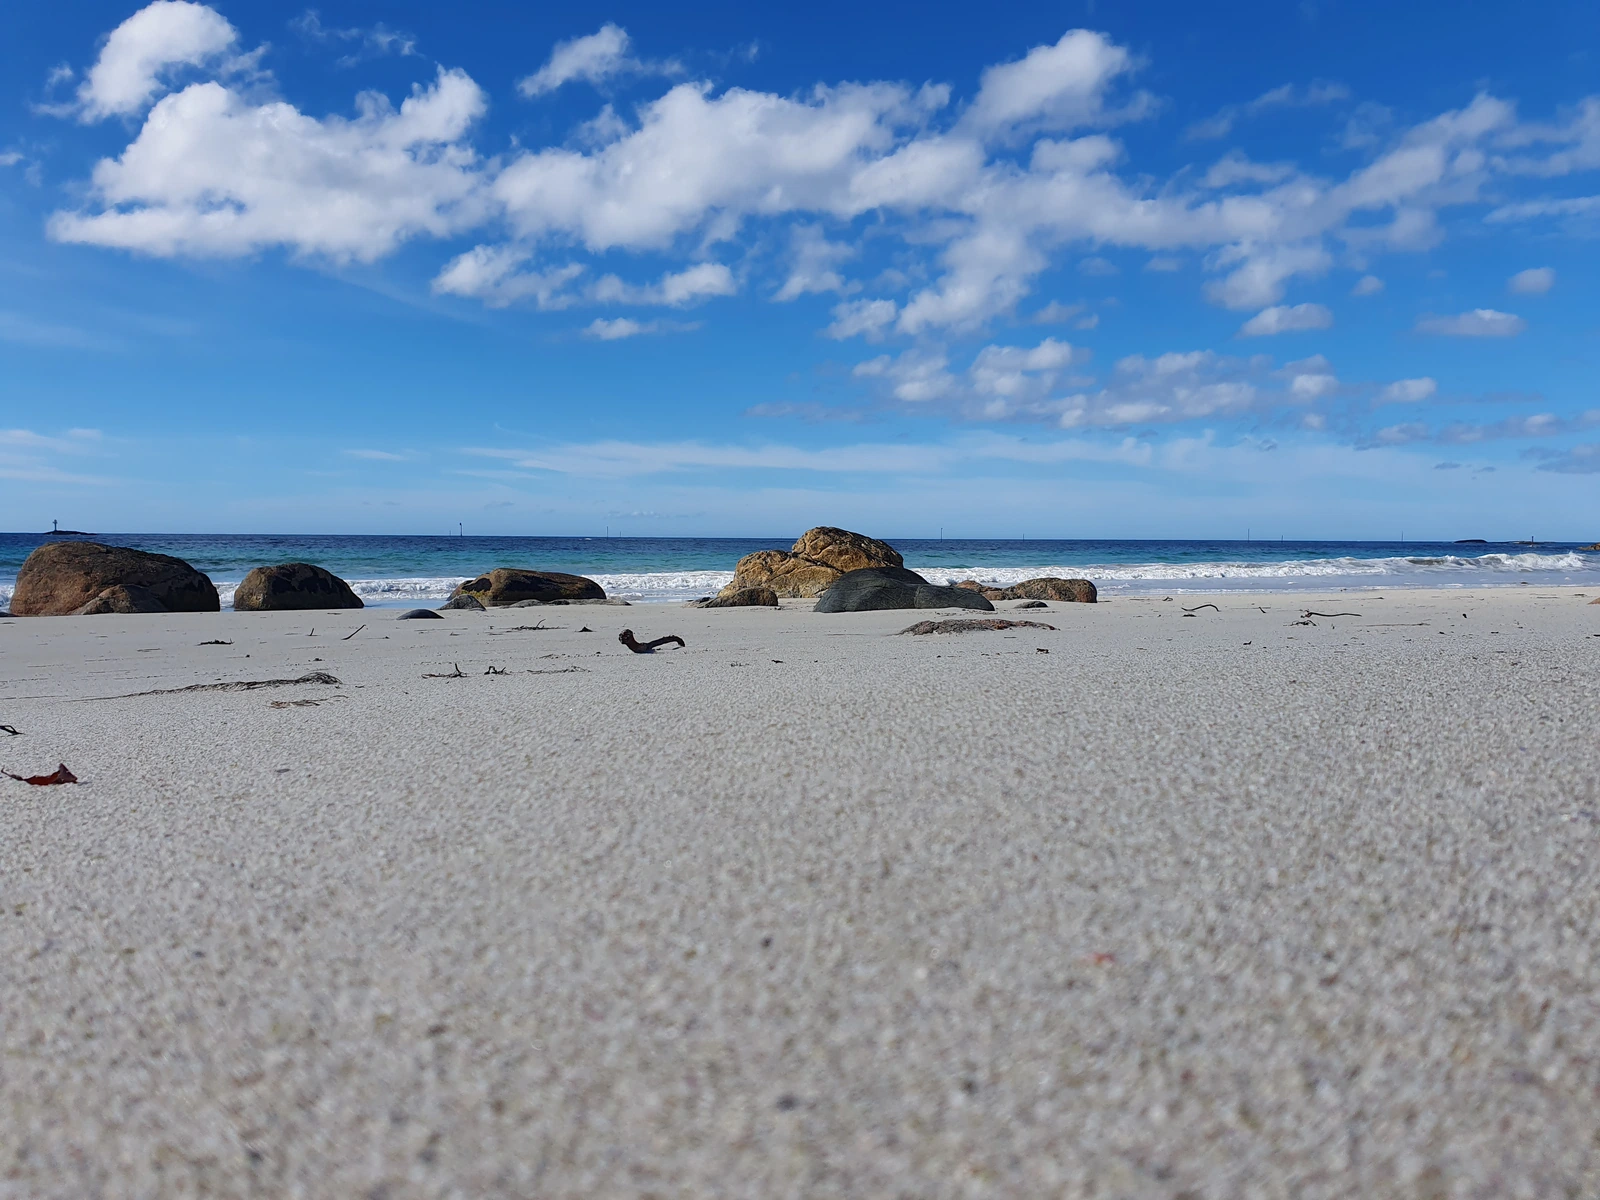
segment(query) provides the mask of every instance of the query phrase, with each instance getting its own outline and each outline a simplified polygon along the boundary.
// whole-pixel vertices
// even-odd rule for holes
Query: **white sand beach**
[[[949,636],[890,636],[927,614],[583,606],[491,611],[400,623],[392,611],[35,618],[0,622],[0,767],[27,776],[67,764],[80,784],[0,789],[0,1197],[860,1197],[1467,1198],[1600,1196],[1600,611],[1573,590],[1522,589],[1152,598],[999,613],[1058,626]],[[248,690],[129,694],[320,672],[340,681]],[[620,629],[684,636],[688,647],[635,657],[616,642]]]

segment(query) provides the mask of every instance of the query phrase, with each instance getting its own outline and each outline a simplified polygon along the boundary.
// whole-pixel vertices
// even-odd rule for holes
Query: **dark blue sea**
[[[1600,553],[1582,552],[1576,544],[1148,540],[889,539],[910,567],[936,581],[974,579],[1001,585],[1040,575],[1087,576],[1104,593],[1152,594],[1298,589],[1516,586],[1600,586]],[[95,540],[178,556],[214,579],[227,607],[233,586],[254,566],[289,561],[314,562],[347,579],[369,605],[409,605],[445,599],[457,584],[495,566],[533,567],[591,576],[613,596],[636,601],[679,601],[709,594],[729,581],[738,558],[757,549],[790,548],[793,534],[760,539],[657,538],[95,534]],[[32,549],[55,538],[48,534],[0,534],[0,605],[7,601],[17,570]]]

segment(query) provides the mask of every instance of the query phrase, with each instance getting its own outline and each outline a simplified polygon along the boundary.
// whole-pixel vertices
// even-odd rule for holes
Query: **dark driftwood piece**
[[[12,736],[22,736],[19,730],[10,725],[0,725],[0,731]]]
[[[6,771],[0,771],[0,773],[11,779],[37,786],[42,786],[73,783],[79,782],[76,776],[63,763],[58,765],[57,770],[48,775],[39,775],[26,777]]]
[[[961,633],[973,631],[1001,630],[1016,628],[1038,628],[1054,631],[1057,627],[1044,623],[1024,620],[1018,621],[991,618],[987,619],[956,619],[940,621],[923,621],[901,630],[900,634],[922,635],[940,633]]]
[[[1304,610],[1301,614],[1302,619],[1314,617],[1332,618],[1337,617],[1360,617],[1361,614],[1350,612],[1328,613],[1316,612],[1309,610]]]
[[[458,664],[453,664],[454,669],[452,673],[429,673],[424,675],[423,678],[465,678],[464,674],[460,669]]]
[[[154,690],[108,697],[88,698],[99,700],[133,698],[156,695],[171,695],[196,692],[222,692],[254,690],[263,688],[309,684],[321,684],[342,687],[341,681],[327,672],[315,671],[294,679],[279,679],[191,685],[186,687]]]
[[[1208,603],[1190,608],[1185,608],[1183,611],[1188,614],[1192,614],[1207,608],[1220,612],[1220,608],[1215,603]]]
[[[684,640],[676,635],[669,635],[659,638],[647,643],[640,643],[631,630],[625,629],[619,635],[618,640],[631,651],[638,654],[653,653],[658,647],[671,643],[675,643],[680,647],[686,647]]]
[[[363,624],[340,640],[350,640],[358,633],[365,628],[365,624]]]

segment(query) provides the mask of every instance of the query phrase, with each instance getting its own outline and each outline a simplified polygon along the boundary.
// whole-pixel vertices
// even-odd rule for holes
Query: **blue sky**
[[[832,522],[891,536],[1129,536],[1600,537],[1600,58],[1593,4],[1026,4],[649,5],[153,3],[80,2],[8,7],[0,40],[0,526],[185,531],[588,533],[766,535]]]

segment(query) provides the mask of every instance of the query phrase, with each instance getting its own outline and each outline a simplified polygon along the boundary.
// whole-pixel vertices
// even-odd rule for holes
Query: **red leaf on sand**
[[[0,772],[12,779],[30,784],[39,786],[74,783],[79,783],[78,779],[64,764],[59,764],[56,771],[48,775],[40,775],[25,777],[8,772]]]

